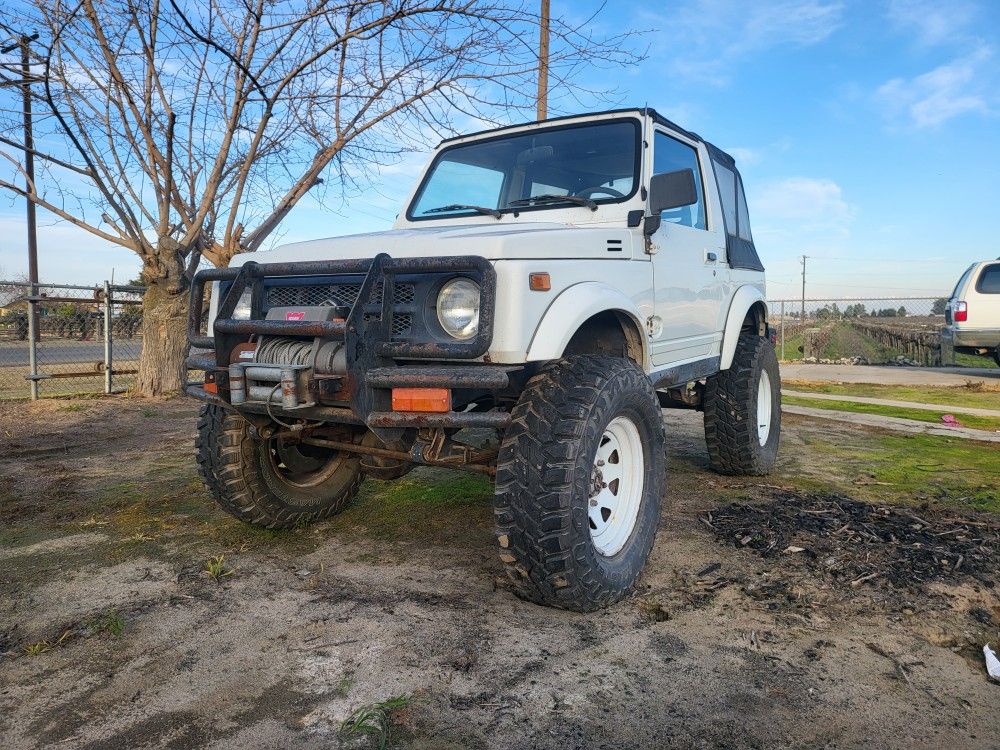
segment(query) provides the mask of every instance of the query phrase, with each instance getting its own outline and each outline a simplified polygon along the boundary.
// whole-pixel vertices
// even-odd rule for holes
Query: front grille
[[[412,325],[412,315],[404,313],[394,313],[392,317],[391,330],[392,336],[402,336],[410,332]],[[372,314],[366,314],[364,319],[368,322],[378,319],[378,315]]]
[[[358,297],[361,287],[361,283],[341,283],[337,284],[277,286],[267,288],[267,307],[302,306],[353,306]],[[399,305],[412,304],[415,298],[414,285],[406,283],[396,283],[394,290],[394,304]],[[382,295],[382,283],[377,283],[374,290],[374,304],[380,304]]]

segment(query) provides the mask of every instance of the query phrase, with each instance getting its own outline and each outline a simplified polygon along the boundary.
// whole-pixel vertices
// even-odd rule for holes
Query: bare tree
[[[495,0],[82,0],[26,0],[40,32],[37,96],[47,112],[35,156],[42,166],[34,183],[25,186],[23,171],[0,181],[0,187],[22,196],[63,219],[109,242],[135,251],[142,259],[146,292],[138,391],[146,396],[174,392],[182,385],[188,283],[202,259],[224,266],[237,253],[258,250],[305,194],[325,181],[341,188],[434,134],[453,130],[462,119],[498,120],[533,111],[538,16],[536,4]],[[551,19],[549,73],[557,99],[581,92],[573,83],[585,66],[617,66],[635,61],[628,35],[598,40],[561,19]],[[0,153],[17,169],[22,144],[2,135]]]

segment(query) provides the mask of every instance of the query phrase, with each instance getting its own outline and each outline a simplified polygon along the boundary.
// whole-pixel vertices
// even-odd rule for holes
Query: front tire
[[[243,522],[266,529],[285,529],[327,518],[343,509],[356,494],[363,478],[358,457],[341,452],[291,444],[276,438],[264,440],[254,436],[248,422],[239,415],[214,405],[204,405],[200,413],[196,443],[196,455],[201,478],[214,498],[224,510]]]
[[[591,611],[609,605],[626,595],[644,567],[653,546],[666,479],[664,430],[659,403],[648,377],[631,361],[613,357],[580,356],[560,360],[545,367],[527,385],[512,413],[512,423],[503,437],[497,466],[495,507],[500,559],[520,595],[532,601],[577,611]]]
[[[780,433],[781,410],[780,397],[780,374],[773,344],[766,338],[753,335],[740,335],[731,367],[707,379],[704,397],[704,415],[705,435],[712,469],[720,473],[732,475],[764,475],[772,470],[776,460]]]

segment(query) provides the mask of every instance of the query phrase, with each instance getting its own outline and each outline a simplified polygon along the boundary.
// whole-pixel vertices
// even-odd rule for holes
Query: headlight
[[[247,288],[241,296],[237,303],[232,315],[232,319],[250,319],[251,315],[251,290]]]
[[[437,317],[442,328],[451,336],[460,340],[468,340],[478,333],[479,320],[480,286],[469,279],[460,277],[450,281],[442,287],[437,299]]]

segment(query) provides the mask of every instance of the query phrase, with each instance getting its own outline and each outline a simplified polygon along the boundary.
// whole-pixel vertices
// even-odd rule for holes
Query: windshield
[[[563,126],[465,144],[447,148],[438,155],[407,213],[410,221],[480,214],[498,216],[508,212],[579,206],[595,210],[598,204],[623,201],[635,194],[638,185],[639,123],[634,118]]]

